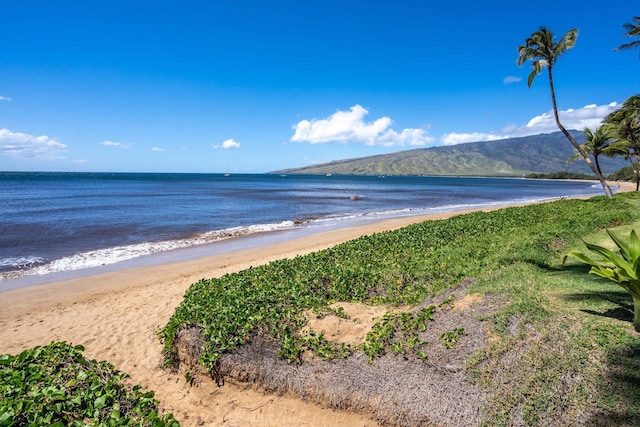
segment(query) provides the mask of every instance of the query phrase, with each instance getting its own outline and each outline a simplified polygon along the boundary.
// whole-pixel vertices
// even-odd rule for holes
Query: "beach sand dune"
[[[26,349],[54,341],[64,341],[85,346],[85,356],[101,360],[106,360],[131,375],[133,382],[154,390],[163,410],[170,412],[185,426],[209,425],[258,426],[374,426],[378,424],[361,414],[336,411],[286,396],[267,395],[242,385],[227,384],[218,388],[213,382],[203,381],[196,387],[189,387],[182,373],[173,373],[162,368],[162,346],[157,333],[167,322],[189,286],[202,278],[216,277],[275,260],[320,250],[361,235],[396,228],[424,219],[411,217],[313,235],[279,244],[184,262],[120,271],[7,291],[0,294],[0,353],[16,354]]]
[[[239,384],[228,383],[220,388],[211,381],[203,381],[193,388],[187,384],[182,373],[173,373],[162,368],[162,346],[157,333],[167,322],[189,286],[202,278],[216,277],[286,257],[292,257],[323,249],[344,241],[375,232],[394,229],[420,221],[447,217],[450,213],[421,217],[408,217],[316,234],[287,242],[189,261],[106,273],[67,281],[11,290],[0,294],[0,354],[15,354],[37,345],[45,345],[55,340],[84,345],[86,357],[107,361],[131,375],[132,382],[154,390],[163,410],[172,413],[185,426],[375,426],[379,424],[362,414],[336,411],[286,396],[267,395]]]

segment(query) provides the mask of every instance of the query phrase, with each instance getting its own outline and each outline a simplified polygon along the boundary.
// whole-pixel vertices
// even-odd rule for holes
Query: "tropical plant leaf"
[[[0,354],[0,427],[21,426],[75,426],[79,425],[110,426],[133,425],[161,427],[179,427],[178,423],[171,414],[159,415],[157,410],[158,402],[140,391],[140,385],[132,386],[123,380],[129,376],[117,370],[107,362],[86,359],[82,354],[84,347],[79,345],[73,346],[64,342],[53,342],[48,345],[26,350],[16,356]]]
[[[577,258],[587,264],[597,268],[601,267],[600,264],[583,253],[577,250],[572,250],[566,254],[563,259],[562,264],[564,265],[568,257],[573,257]]]
[[[618,276],[613,269],[605,267],[598,265],[594,265],[588,273],[592,274],[605,278],[609,279],[613,281],[618,282]]]
[[[629,244],[629,252],[630,256],[629,260],[632,260],[640,258],[640,239],[636,233],[635,230],[632,230],[630,235]]]
[[[606,230],[611,239],[613,240],[616,245],[620,250],[622,256],[627,260],[628,260],[632,259],[629,248],[629,244],[622,238],[609,230]]]
[[[631,231],[628,242],[624,239],[607,230],[608,234],[620,250],[622,256],[617,254],[610,250],[601,246],[584,242],[588,249],[602,257],[605,263],[609,263],[609,265],[604,265],[595,261],[589,257],[576,250],[571,251],[563,258],[563,264],[568,256],[572,256],[591,266],[589,273],[608,279],[615,282],[633,296],[634,306],[634,328],[640,333],[640,241],[634,229]]]
[[[633,270],[632,264],[623,257],[615,253],[607,248],[597,245],[585,243],[588,249],[602,257],[605,263],[609,263],[611,267],[617,266],[617,267],[629,272]]]

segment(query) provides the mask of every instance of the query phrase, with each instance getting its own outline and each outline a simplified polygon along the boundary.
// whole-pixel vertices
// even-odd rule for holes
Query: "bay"
[[[225,250],[217,242],[243,239],[245,245],[259,245],[261,240],[246,238],[277,234],[291,238],[307,233],[399,216],[424,214],[540,201],[563,197],[602,195],[600,184],[589,182],[529,180],[509,178],[355,176],[282,175],[272,174],[56,173],[0,172],[0,290],[10,285],[6,283],[25,276],[53,277],[54,273],[109,266],[135,259],[198,247],[198,255],[206,255],[208,250]]]

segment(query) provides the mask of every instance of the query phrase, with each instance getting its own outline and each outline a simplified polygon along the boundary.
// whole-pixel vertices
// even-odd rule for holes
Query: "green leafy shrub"
[[[534,179],[571,179],[592,180],[595,178],[593,174],[575,173],[564,171],[558,171],[560,172],[546,173],[535,173],[529,174],[524,177]]]
[[[569,256],[574,257],[591,266],[589,273],[605,278],[616,283],[628,292],[633,297],[634,315],[634,326],[636,331],[640,332],[640,239],[634,230],[632,230],[628,239],[624,239],[607,230],[608,234],[619,249],[619,254],[601,246],[584,242],[589,250],[602,258],[602,261],[597,261],[579,251],[575,250],[570,251],[564,258],[563,263]]]
[[[45,346],[39,346],[14,356],[6,354],[0,356],[0,426],[83,426],[87,425],[114,426],[136,425],[143,426],[180,426],[171,414],[160,416],[153,391],[142,392],[139,385],[132,387],[124,382],[128,375],[118,371],[107,362],[86,359],[83,355],[84,347],[72,346],[64,342],[55,342]]]
[[[446,220],[428,221],[399,229],[361,237],[322,251],[275,262],[212,279],[204,279],[192,285],[160,335],[164,343],[165,362],[168,366],[175,361],[177,336],[180,330],[194,326],[200,328],[205,344],[199,361],[210,370],[215,370],[221,356],[247,343],[257,334],[269,335],[280,342],[280,356],[294,362],[299,362],[303,350],[310,346],[322,349],[323,357],[332,355],[329,348],[314,341],[300,340],[299,332],[305,322],[304,310],[326,311],[327,306],[337,301],[397,305],[414,304],[458,284],[465,278],[476,277],[517,262],[524,262],[542,266],[555,262],[565,247],[591,231],[631,222],[635,209],[627,199],[636,196],[621,194],[609,200],[601,196],[586,200],[570,200],[454,216]],[[373,340],[364,350],[371,356],[389,351],[406,351],[406,342],[389,347],[383,340]]]
[[[607,178],[608,180],[617,181],[635,181],[635,175],[632,166],[627,166],[611,174]]]

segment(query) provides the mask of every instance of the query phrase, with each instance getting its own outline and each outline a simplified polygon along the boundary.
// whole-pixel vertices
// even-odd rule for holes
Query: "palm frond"
[[[573,29],[564,34],[560,40],[556,42],[552,31],[545,27],[542,27],[525,40],[525,44],[517,49],[518,53],[517,64],[521,66],[528,61],[532,61],[531,65],[533,69],[528,79],[528,86],[531,87],[534,79],[543,69],[554,65],[560,55],[574,46],[577,39],[577,29]]]
[[[627,23],[623,24],[623,28],[627,31],[623,35],[627,37],[640,37],[640,16],[636,16],[632,18],[632,23]],[[640,48],[640,40],[636,40],[631,42],[622,44],[613,50],[615,51],[622,50],[626,50],[634,48]]]

